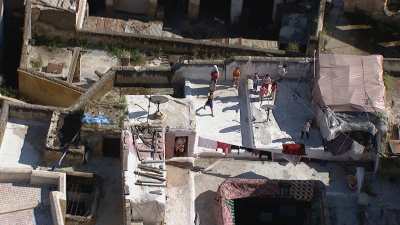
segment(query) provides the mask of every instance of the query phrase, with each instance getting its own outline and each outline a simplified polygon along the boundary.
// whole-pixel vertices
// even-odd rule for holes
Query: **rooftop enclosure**
[[[282,180],[254,179],[249,179],[231,178],[222,183],[218,189],[219,220],[219,224],[224,225],[233,224],[242,225],[271,224],[293,224],[294,220],[298,224],[310,225],[315,224],[321,225],[326,224],[325,199],[325,189],[323,184],[318,181],[300,181],[292,180],[288,181]]]
[[[147,21],[141,16],[127,12],[121,14],[121,9],[129,11],[130,6],[141,5],[145,7],[147,1],[138,2],[126,1],[115,2],[111,5],[89,1],[87,9],[86,0],[74,1],[67,3],[63,2],[57,6],[49,7],[53,3],[32,1],[32,10],[28,10],[24,38],[24,43],[28,45],[34,43],[36,39],[43,37],[52,39],[56,37],[64,40],[101,45],[107,44],[119,44],[130,48],[135,47],[143,49],[160,50],[183,54],[210,55],[230,55],[234,54],[249,55],[281,55],[286,53],[278,50],[278,39],[283,45],[283,50],[287,48],[288,43],[296,43],[298,47],[289,49],[294,54],[299,51],[301,52],[307,47],[310,36],[317,36],[320,29],[319,17],[323,16],[320,12],[320,2],[316,0],[303,0],[299,3],[284,3],[280,1],[268,1],[268,5],[263,1],[240,1],[231,5],[230,1],[221,1],[220,5],[204,0],[202,4],[191,1],[161,1],[157,7],[156,1],[151,1],[159,15],[164,15],[161,22]],[[199,16],[197,20],[190,21],[185,13],[197,10],[190,7],[199,7]],[[102,4],[106,6],[103,12],[96,10],[96,16],[87,16],[91,8],[103,8]],[[63,21],[58,20],[56,25],[51,18],[62,13]],[[297,29],[299,24],[310,25],[311,29]],[[295,17],[301,14],[308,18],[304,21],[299,21]],[[208,4],[212,4],[211,10],[203,10]],[[25,47],[22,55],[29,53],[30,49]],[[198,30],[206,30],[205,34],[200,34]],[[258,10],[267,8],[270,13],[265,14],[265,10]],[[221,11],[226,11],[225,16],[221,17]],[[229,25],[229,20],[233,20],[234,25]],[[121,4],[125,7],[117,7]],[[266,18],[261,20],[254,18]]]
[[[79,223],[82,224],[94,224],[96,220],[96,210],[98,206],[100,191],[100,186],[95,174],[91,173],[73,172],[68,172],[66,177],[67,181],[67,194],[66,217],[66,223],[69,224]]]
[[[0,187],[0,191],[2,195],[1,203],[2,207],[2,211],[0,217],[0,222],[4,224],[35,224],[39,223],[44,225],[48,225],[52,224],[57,225],[65,225],[66,188],[66,183],[65,174],[61,173],[19,168],[10,167],[8,168],[2,168],[0,171],[1,182]]]
[[[89,9],[89,15],[86,19],[84,29],[94,31],[115,31],[166,38],[172,37],[179,39],[186,38],[201,39],[213,42],[245,46],[256,46],[267,49],[278,49],[278,40],[284,40],[283,44],[287,44],[287,41],[296,42],[301,46],[307,45],[309,37],[319,33],[320,26],[319,17],[324,16],[320,14],[320,5],[324,5],[325,1],[304,0],[296,2],[246,0],[232,1],[227,0],[215,2],[209,0],[161,1],[142,0],[138,1],[130,1],[123,0],[110,4],[105,4],[99,11],[98,5],[91,7],[91,1],[88,6],[94,10]],[[303,21],[293,18],[300,14],[308,18]],[[311,29],[300,30],[299,24],[303,24],[305,29],[307,24]]]

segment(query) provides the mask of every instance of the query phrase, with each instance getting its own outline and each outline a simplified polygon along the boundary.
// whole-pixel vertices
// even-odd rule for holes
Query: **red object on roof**
[[[305,148],[304,144],[282,144],[283,146],[283,151],[281,151],[285,154],[296,155],[306,155],[305,150]]]

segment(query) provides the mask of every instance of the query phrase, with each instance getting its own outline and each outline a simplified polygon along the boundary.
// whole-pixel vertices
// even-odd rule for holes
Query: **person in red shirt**
[[[219,74],[220,76],[218,68],[215,64],[213,67],[214,67],[211,73],[211,82],[215,82],[215,84],[216,84],[219,78]]]
[[[240,76],[240,72],[241,74],[239,67],[238,68],[237,66],[233,72],[233,87],[234,87],[238,88],[239,86]]]
[[[266,86],[262,85],[260,88],[259,94],[260,106],[262,106],[263,98],[266,97],[267,92],[268,90]]]

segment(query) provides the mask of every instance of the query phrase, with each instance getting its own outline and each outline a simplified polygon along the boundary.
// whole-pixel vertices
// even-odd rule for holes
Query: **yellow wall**
[[[79,91],[50,80],[34,75],[22,70],[18,70],[19,93],[20,93],[22,97],[28,100],[32,103],[44,105],[63,107],[68,107],[74,103],[75,103],[82,93]]]

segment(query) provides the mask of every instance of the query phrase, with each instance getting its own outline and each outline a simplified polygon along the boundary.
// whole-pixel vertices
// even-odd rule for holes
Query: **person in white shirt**
[[[302,140],[305,134],[306,136],[306,137],[308,140],[310,136],[309,132],[310,132],[311,125],[311,121],[309,120],[308,119],[305,123],[301,132],[301,138]]]

